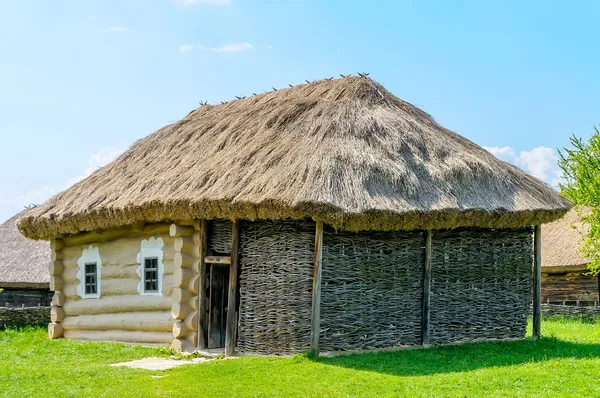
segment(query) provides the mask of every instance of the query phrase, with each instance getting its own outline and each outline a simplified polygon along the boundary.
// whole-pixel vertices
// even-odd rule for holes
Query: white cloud
[[[108,32],[117,33],[124,33],[129,32],[129,29],[121,26],[111,26],[104,29]]]
[[[273,45],[269,44],[264,44],[264,47],[268,49],[273,49],[274,47]]]
[[[72,178],[68,179],[65,184],[65,189],[82,180],[90,175],[95,171],[111,162],[119,156],[124,151],[117,147],[109,146],[96,153],[91,156],[88,160],[88,167],[85,168],[82,175]]]
[[[527,172],[554,187],[558,187],[558,184],[563,181],[562,172],[558,165],[558,155],[553,148],[540,146],[528,151],[521,151],[518,155],[513,148],[507,146],[503,147],[488,147],[484,146],[484,148],[497,157],[518,166]]]
[[[57,191],[51,187],[45,186],[40,189],[36,190],[30,190],[27,194],[23,195],[18,195],[7,198],[4,198],[0,193],[0,206],[7,206],[16,207],[21,209],[32,204],[36,204],[37,205],[41,204],[53,196],[56,195]]]
[[[31,190],[25,194],[17,195],[11,195],[7,196],[0,192],[0,222],[2,222],[16,213],[23,210],[25,207],[33,204],[40,205],[58,193],[58,190],[45,184],[42,188]],[[94,154],[88,159],[87,166],[83,171],[82,175],[77,177],[68,179],[65,183],[63,189],[67,188],[90,175],[98,169],[106,165],[119,156],[124,150],[113,146],[109,146]]]
[[[174,0],[175,3],[179,5],[186,6],[193,6],[201,4],[207,5],[220,6],[226,6],[231,4],[233,0]]]
[[[549,174],[553,169],[557,167],[558,156],[555,154],[554,149],[546,147],[537,147],[530,151],[521,151],[517,159],[518,164],[523,166],[535,176],[545,181],[548,180]]]
[[[187,44],[180,46],[179,52],[182,53],[182,54],[190,52],[193,48],[193,45],[191,44]]]
[[[208,47],[200,45],[187,44],[180,46],[179,50],[181,54],[187,53],[195,49],[203,51],[207,51],[219,53],[235,53],[249,51],[255,47],[253,45],[247,42],[240,42],[238,43],[231,43],[227,44],[217,47]]]
[[[507,146],[503,147],[488,147],[484,146],[484,150],[485,149],[490,152],[497,157],[503,160],[509,160],[515,157],[515,152],[512,148]]]
[[[246,42],[240,43],[232,43],[228,44],[218,47],[209,47],[199,46],[198,48],[202,50],[215,52],[220,53],[232,53],[248,51],[254,48],[251,44]]]

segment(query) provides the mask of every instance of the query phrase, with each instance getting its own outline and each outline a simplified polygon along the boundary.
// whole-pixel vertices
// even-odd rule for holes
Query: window
[[[148,293],[153,292],[158,292],[158,258],[144,258],[144,292]]]
[[[77,288],[77,293],[80,297],[85,299],[92,298],[100,298],[101,294],[101,273],[102,265],[98,247],[90,246],[84,249],[83,249],[81,257],[76,261],[79,268],[77,274],[77,278],[80,282]]]
[[[164,244],[162,238],[157,238],[151,237],[141,242],[141,250],[137,256],[137,261],[139,265],[136,270],[136,272],[140,278],[137,289],[140,295],[162,295],[162,282],[164,271],[164,266],[162,262],[163,258],[163,248]]]
[[[85,263],[85,294],[90,295],[97,294],[97,263],[93,262],[94,263]]]

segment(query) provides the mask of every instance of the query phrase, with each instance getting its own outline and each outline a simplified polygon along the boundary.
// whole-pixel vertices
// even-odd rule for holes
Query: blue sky
[[[600,119],[600,61],[598,21],[600,2],[505,1],[501,2],[461,1],[391,1],[387,2],[317,1],[171,0],[157,1],[20,1],[0,3],[0,222],[30,203],[40,203],[108,162],[134,142],[162,126],[183,117],[201,101],[215,102],[308,80],[366,71],[393,93],[432,114],[437,121],[554,185],[557,180],[556,149],[567,145],[570,134],[588,137]]]

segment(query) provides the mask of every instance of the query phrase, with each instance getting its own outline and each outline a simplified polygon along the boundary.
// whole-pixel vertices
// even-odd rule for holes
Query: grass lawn
[[[600,397],[600,324],[582,321],[555,319],[543,321],[542,331],[547,336],[536,342],[530,340],[495,343],[480,343],[457,346],[313,359],[303,356],[276,358],[247,357],[230,360],[219,360],[162,371],[153,371],[107,366],[112,363],[152,356],[168,356],[166,350],[107,343],[89,343],[64,340],[48,340],[44,329],[0,331],[0,396],[19,397],[39,396],[64,397],[113,397],[270,396],[389,396],[464,397],[525,396]]]

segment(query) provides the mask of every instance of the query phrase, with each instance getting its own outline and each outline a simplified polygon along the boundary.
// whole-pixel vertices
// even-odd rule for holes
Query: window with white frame
[[[144,259],[144,291],[147,293],[154,293],[158,292],[158,259],[154,257],[148,257]]]
[[[99,298],[101,295],[101,271],[102,265],[98,247],[90,246],[84,249],[81,256],[77,261],[79,269],[77,274],[77,278],[80,282],[77,288],[77,294],[83,298]]]
[[[137,261],[139,265],[136,271],[140,279],[138,286],[138,292],[143,295],[162,295],[162,282],[164,271],[164,266],[162,262],[163,258],[163,248],[164,244],[162,238],[156,238],[152,237],[141,242],[141,250],[137,256]]]
[[[97,294],[97,284],[98,280],[97,267],[97,262],[92,262],[90,263],[85,263],[84,268],[85,266],[85,287],[84,291],[86,295]]]

